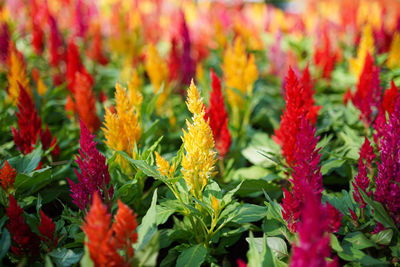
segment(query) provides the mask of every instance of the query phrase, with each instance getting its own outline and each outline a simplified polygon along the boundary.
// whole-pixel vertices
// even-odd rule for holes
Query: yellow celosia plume
[[[128,88],[129,98],[130,102],[135,106],[136,110],[140,111],[141,106],[143,101],[143,97],[140,90],[142,83],[141,77],[139,75],[137,70],[135,69],[133,72],[132,78],[128,84]]]
[[[202,192],[208,180],[215,175],[216,152],[214,150],[214,142],[212,132],[208,122],[204,118],[205,111],[203,102],[198,90],[192,80],[188,93],[186,104],[189,110],[193,115],[192,122],[186,121],[188,129],[186,133],[184,129],[182,138],[185,151],[185,154],[182,160],[182,171],[184,178],[194,197],[201,199],[202,197]]]
[[[351,58],[350,61],[350,70],[355,76],[358,79],[361,73],[364,66],[365,60],[367,53],[374,54],[374,39],[372,34],[372,30],[370,25],[366,25],[363,30],[357,53],[357,57],[355,58]]]
[[[164,84],[163,91],[159,97],[156,104],[157,111],[160,115],[163,111],[163,107],[166,100],[169,94],[167,82],[168,80],[168,68],[166,63],[161,57],[154,46],[150,44],[147,51],[145,65],[146,71],[149,77],[154,90],[154,93],[158,93],[160,89],[162,84]]]
[[[158,166],[158,171],[163,175],[168,177],[169,178],[173,178],[175,170],[175,166],[174,165],[170,165],[168,161],[166,160],[161,156],[159,154],[156,150],[155,152],[156,160],[157,168]]]
[[[28,94],[32,97],[33,95],[32,91],[29,85],[29,80],[27,74],[25,65],[23,61],[22,54],[18,53],[15,47],[10,49],[9,62],[8,61],[9,67],[9,71],[7,77],[9,85],[8,92],[8,97],[11,102],[15,105],[18,103],[18,99],[20,90],[19,84],[25,89]]]
[[[253,89],[253,85],[256,80],[258,76],[258,71],[255,62],[254,55],[247,56],[245,48],[241,38],[236,38],[235,42],[233,47],[229,46],[226,51],[224,56],[223,63],[223,68],[226,85],[228,86],[227,93],[228,102],[232,108],[240,108],[243,104],[244,101],[242,96],[235,92],[234,89],[238,90],[244,95],[248,94],[249,95],[251,94]]]
[[[393,38],[390,49],[387,62],[387,66],[392,69],[395,68],[400,67],[400,34],[397,32],[396,32]]]
[[[127,94],[126,89],[122,87],[117,83],[116,85],[115,100],[115,113],[112,113],[110,109],[106,107],[105,122],[105,126],[103,129],[106,139],[105,143],[111,148],[117,151],[123,151],[134,157],[133,150],[136,143],[139,139],[141,134],[141,129],[139,121],[139,113],[135,106],[131,101]],[[125,160],[118,155],[116,161],[122,165],[125,170],[129,166]]]

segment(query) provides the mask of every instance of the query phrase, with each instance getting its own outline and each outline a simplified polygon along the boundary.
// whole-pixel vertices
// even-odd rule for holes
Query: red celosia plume
[[[281,146],[283,155],[290,167],[294,162],[294,154],[297,149],[296,144],[296,137],[299,131],[300,123],[303,116],[307,118],[307,120],[313,124],[316,122],[317,117],[320,106],[315,106],[315,102],[313,98],[315,92],[312,88],[312,84],[309,72],[307,66],[300,81],[298,80],[294,72],[291,67],[286,78],[285,96],[286,108],[283,112],[279,129],[275,130],[274,140]]]
[[[18,149],[24,154],[29,154],[34,148],[37,142],[37,139],[40,138],[42,145],[45,150],[51,148],[49,147],[54,147],[51,153],[53,157],[57,157],[60,152],[58,145],[56,142],[56,138],[52,136],[47,126],[45,131],[42,130],[42,122],[40,118],[32,100],[23,87],[20,85],[20,91],[18,101],[18,110],[16,114],[18,121],[18,130],[13,127],[11,127],[15,143]]]
[[[210,102],[209,106],[206,111],[205,116],[205,120],[209,119],[209,123],[212,130],[215,143],[215,148],[222,159],[229,150],[231,143],[231,138],[228,127],[228,115],[226,111],[225,106],[224,97],[221,90],[221,84],[220,80],[211,68],[212,91],[210,95]]]
[[[352,97],[352,101],[356,107],[360,110],[361,114],[360,117],[366,126],[367,128],[373,120],[373,112],[379,110],[382,90],[380,86],[379,74],[379,70],[377,66],[375,66],[373,57],[368,53],[366,57],[364,67],[359,79],[356,92]]]
[[[40,237],[41,240],[46,243],[50,247],[55,247],[57,244],[58,240],[59,239],[54,236],[55,232],[55,225],[51,218],[47,217],[43,212],[42,210],[40,211],[41,215],[41,219],[40,224],[38,227],[39,232],[41,236]]]
[[[12,240],[11,251],[16,255],[20,256],[24,255],[28,256],[37,256],[39,253],[39,245],[40,241],[37,235],[32,232],[27,223],[25,223],[22,216],[23,212],[22,208],[18,204],[14,197],[10,193],[9,198],[9,205],[6,209],[6,214],[10,220],[7,224],[7,228],[11,234]]]

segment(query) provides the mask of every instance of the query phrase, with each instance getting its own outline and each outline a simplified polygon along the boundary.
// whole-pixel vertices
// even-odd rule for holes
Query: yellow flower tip
[[[198,90],[193,81],[192,81],[188,91],[188,94],[186,103],[190,111],[193,115],[192,122],[186,120],[187,127],[187,131],[183,130],[183,144],[186,152],[182,160],[182,170],[185,180],[194,196],[197,197],[201,196],[201,193],[210,178],[211,178],[216,174],[214,173],[216,158],[216,153],[214,150],[214,142],[212,132],[210,126],[204,119],[204,106]]]
[[[188,95],[187,99],[186,104],[190,112],[195,115],[196,114],[201,114],[203,110],[204,105],[202,101],[202,99],[198,90],[192,78],[190,86],[188,90]]]
[[[141,135],[141,131],[138,112],[130,102],[127,96],[126,89],[116,82],[115,89],[116,87],[115,96],[115,113],[112,113],[109,108],[105,108],[105,119],[103,131],[106,139],[105,143],[111,148],[117,151],[123,151],[129,154],[133,153],[134,147]],[[122,167],[130,165],[124,163],[125,159],[121,158],[120,162]]]
[[[218,200],[219,199],[216,199],[213,195],[212,198],[212,207],[215,213],[217,213],[219,209],[219,204],[220,204]]]
[[[390,47],[389,53],[388,55],[387,66],[392,69],[400,66],[400,36],[399,32],[394,33],[394,37]]]
[[[156,164],[158,168],[158,171],[163,175],[168,177],[172,177],[174,172],[174,165],[170,166],[169,162],[166,160],[161,156],[159,154],[156,150],[155,152],[156,160]]]

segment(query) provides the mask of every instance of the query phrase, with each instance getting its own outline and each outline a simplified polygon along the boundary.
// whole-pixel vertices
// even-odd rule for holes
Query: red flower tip
[[[55,225],[51,218],[47,217],[42,210],[40,211],[41,215],[41,219],[40,224],[38,227],[39,232],[41,235],[40,239],[45,242],[50,246],[56,246],[58,241],[58,238],[55,239],[54,235],[55,231]]]
[[[210,101],[209,106],[205,114],[205,120],[209,119],[210,126],[212,130],[216,149],[222,159],[229,150],[232,141],[228,127],[228,115],[226,111],[224,99],[221,88],[221,81],[211,68],[212,91],[210,94]]]

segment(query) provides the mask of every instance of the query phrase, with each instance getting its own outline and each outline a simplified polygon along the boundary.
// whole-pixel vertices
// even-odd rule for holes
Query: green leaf
[[[200,267],[201,265],[204,261],[207,253],[207,249],[202,244],[198,244],[190,247],[184,250],[183,251],[179,256],[177,260],[176,265],[178,267]]]
[[[350,244],[349,243],[344,246],[343,245],[343,250],[342,252],[338,252],[338,256],[343,259],[347,261],[354,262],[358,262],[362,264],[364,266],[388,266],[383,262],[366,254],[360,250],[355,248]]]
[[[16,169],[18,173],[22,173],[27,174],[31,172],[37,168],[42,157],[42,149],[40,144],[38,147],[33,150],[30,154],[23,156],[15,157],[8,160],[8,162],[12,167]]]
[[[47,185],[52,182],[52,178],[51,169],[50,167],[46,167],[48,168],[41,169],[34,172],[28,175],[20,173],[17,174],[14,185],[18,193],[22,193],[27,195],[32,194],[38,191]]]
[[[81,258],[83,254],[83,252],[78,253],[70,249],[62,248],[57,248],[49,253],[48,255],[52,258],[54,262],[57,266],[61,266],[65,267],[70,266],[78,262]]]
[[[139,250],[143,248],[151,239],[156,232],[157,230],[156,220],[157,214],[156,210],[157,196],[157,188],[154,192],[152,199],[151,205],[146,214],[143,218],[141,225],[139,226],[137,231],[138,233],[138,241],[136,245],[136,249]]]
[[[94,267],[94,264],[90,256],[90,254],[87,246],[85,244],[84,247],[84,254],[80,262],[80,265],[83,267]]]
[[[143,171],[147,176],[152,177],[155,179],[158,179],[163,180],[163,178],[161,175],[154,166],[149,165],[146,161],[142,160],[135,160],[131,158],[128,154],[122,151],[117,151],[117,153],[118,153],[124,157],[127,160],[133,164],[139,169]]]
[[[226,193],[223,197],[222,201],[224,205],[228,205],[231,202],[234,195],[240,188],[243,182],[240,183],[233,189]]]
[[[390,243],[393,236],[393,230],[391,229],[387,229],[382,231],[381,231],[377,234],[375,234],[371,235],[370,239],[374,242],[378,244],[385,245],[391,244]]]
[[[322,162],[321,167],[321,174],[323,175],[327,175],[331,173],[331,172],[337,168],[342,167],[345,162],[345,160],[333,158],[334,159],[330,159],[324,162]]]
[[[343,249],[340,244],[335,234],[331,234],[330,244],[331,244],[332,249],[336,251],[337,252],[342,252],[343,250]]]
[[[256,180],[244,180],[242,185],[240,189],[237,193],[239,196],[247,196],[253,193],[258,193],[262,194],[262,193],[261,189],[265,191],[266,192],[278,192],[282,190],[281,186],[279,186],[269,181],[267,181],[263,179],[258,179]]]
[[[372,241],[367,238],[363,233],[359,232],[352,232],[354,233],[350,233],[345,236],[343,242],[347,242],[351,244],[352,244],[353,247],[357,249],[362,249],[372,247],[376,246],[375,245]]]
[[[8,251],[11,245],[11,238],[10,234],[8,230],[4,228],[0,239],[0,263]]]
[[[266,238],[265,234],[263,238],[254,238],[253,234],[254,233],[250,232],[249,237],[250,238],[246,238],[246,240],[249,244],[249,250],[247,253],[248,262],[247,266],[252,267],[265,267],[269,266],[274,267],[276,266],[273,256],[272,252],[267,244]]]
[[[175,213],[176,209],[174,207],[163,205],[157,205],[156,207],[156,211],[157,215],[156,222],[157,225],[164,224],[173,213]]]
[[[266,216],[267,208],[265,207],[246,203],[241,206],[236,214],[232,221],[233,222],[240,224],[258,221],[262,219]]]
[[[360,193],[365,201],[373,210],[373,215],[376,220],[377,221],[383,224],[385,227],[390,228],[396,229],[398,232],[397,228],[392,219],[387,213],[382,204],[376,201],[374,201],[370,198],[367,195],[363,190],[359,190]]]
[[[276,258],[281,259],[288,257],[288,254],[286,242],[281,238],[277,237],[267,237],[266,240],[267,244],[272,251]]]

